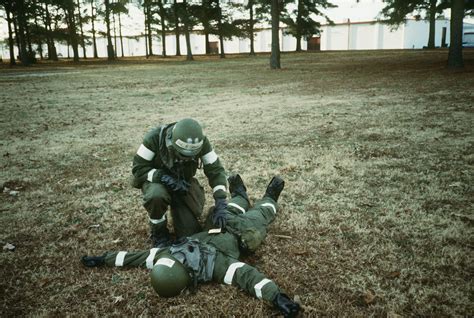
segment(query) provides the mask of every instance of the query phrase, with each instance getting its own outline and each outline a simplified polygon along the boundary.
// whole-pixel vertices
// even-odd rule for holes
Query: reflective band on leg
[[[213,189],[213,193],[214,193],[219,190],[220,190],[226,191],[226,186],[222,185],[217,185],[219,186],[215,186]]]
[[[204,165],[206,165],[214,163],[218,158],[218,157],[214,150],[212,150],[212,151],[202,156],[201,159]]]
[[[166,213],[165,213],[162,218],[158,219],[153,219],[149,218],[149,220],[152,224],[156,224],[155,225],[163,222],[166,221]]]
[[[255,288],[256,297],[260,299],[262,298],[262,288],[268,283],[272,281],[266,278],[255,285],[254,290]]]
[[[137,152],[138,155],[144,159],[148,161],[151,161],[155,155],[155,153],[142,144],[141,144]]]
[[[260,206],[268,206],[272,208],[274,213],[275,214],[276,214],[276,210],[275,206],[271,203],[264,203]]]
[[[153,177],[156,170],[157,169],[153,169],[149,171],[147,175],[147,181],[152,182],[153,182]]]
[[[156,253],[161,249],[159,248],[152,248],[150,251],[150,253],[146,260],[146,266],[148,269],[152,269],[154,264],[154,260]]]
[[[242,212],[244,214],[246,213],[245,209],[244,209],[238,205],[234,203],[230,202],[232,203],[228,203],[228,206],[231,206],[236,208]]]
[[[245,265],[246,264],[241,262],[238,262],[231,264],[227,270],[224,279],[224,283],[230,285],[232,284],[233,277],[237,269]]]
[[[125,251],[120,251],[117,255],[116,257],[115,264],[116,267],[122,267],[124,263],[125,255],[128,253]]]

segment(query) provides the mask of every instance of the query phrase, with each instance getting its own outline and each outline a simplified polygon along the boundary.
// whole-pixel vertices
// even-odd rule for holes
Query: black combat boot
[[[151,247],[154,248],[160,248],[168,246],[172,244],[172,240],[169,231],[167,227],[162,225],[157,225],[150,222],[150,236],[149,238],[151,242]]]
[[[231,176],[228,178],[229,188],[229,192],[231,193],[231,197],[234,197],[238,195],[242,197],[248,201],[246,202],[250,202],[247,194],[247,190],[243,181],[240,175],[236,174],[237,175]]]
[[[297,303],[291,300],[287,295],[282,293],[278,293],[276,297],[274,298],[273,303],[275,307],[276,308],[283,314],[285,318],[290,317],[296,317],[298,314],[300,310],[300,305]]]
[[[276,202],[278,199],[284,187],[285,183],[283,179],[278,176],[274,176],[267,187],[264,197],[268,197],[272,199]]]
[[[81,262],[82,262],[84,266],[89,267],[96,267],[103,266],[105,263],[105,259],[106,253],[101,256],[84,256],[81,258]]]

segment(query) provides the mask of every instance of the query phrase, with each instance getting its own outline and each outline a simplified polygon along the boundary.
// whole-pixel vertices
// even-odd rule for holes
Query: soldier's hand
[[[212,220],[214,225],[219,227],[221,228],[225,228],[227,220],[227,203],[226,199],[216,199],[215,202],[215,206],[214,208]]]
[[[296,317],[300,310],[300,305],[289,298],[286,294],[282,293],[278,293],[274,300],[273,301],[274,306],[283,314],[285,318],[288,317]]]
[[[174,192],[178,192],[184,194],[188,192],[189,191],[190,183],[186,181],[183,179],[178,180],[172,176],[165,174],[163,174],[160,179],[163,184],[170,190]]]

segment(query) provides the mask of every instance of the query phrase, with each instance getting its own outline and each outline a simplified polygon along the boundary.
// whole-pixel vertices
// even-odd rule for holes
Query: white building
[[[410,19],[396,29],[389,25],[378,21],[362,22],[351,23],[350,21],[332,26],[326,25],[322,26],[321,43],[321,50],[360,50],[383,49],[420,49],[427,45],[429,33],[429,22],[425,20],[420,20]],[[449,46],[450,36],[450,20],[441,19],[436,21],[435,34],[435,47],[444,47]],[[472,38],[472,32],[474,32],[474,24],[464,23],[464,31],[463,42],[474,42]]]

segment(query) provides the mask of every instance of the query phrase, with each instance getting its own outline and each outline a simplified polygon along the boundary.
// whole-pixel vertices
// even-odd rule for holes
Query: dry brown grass
[[[155,125],[189,116],[200,120],[228,170],[242,174],[253,199],[260,197],[271,175],[280,174],[287,180],[281,211],[260,251],[245,261],[257,266],[291,295],[296,295],[305,310],[303,316],[449,316],[474,314],[472,282],[473,274],[473,151],[474,51],[465,51],[466,72],[451,73],[445,69],[447,51],[381,51],[283,55],[281,71],[269,71],[267,56],[252,58],[202,59],[189,63],[180,60],[126,61],[110,65],[102,62],[35,66],[26,70],[3,68],[0,72],[1,199],[0,216],[0,241],[16,245],[16,251],[0,253],[2,304],[0,316],[216,316],[249,316],[278,315],[268,306],[231,287],[209,284],[201,287],[198,293],[164,301],[153,293],[146,270],[84,269],[78,260],[82,254],[99,254],[106,250],[147,248],[147,223],[139,192],[129,187],[130,163],[144,133]],[[291,236],[291,241],[275,234]]]

